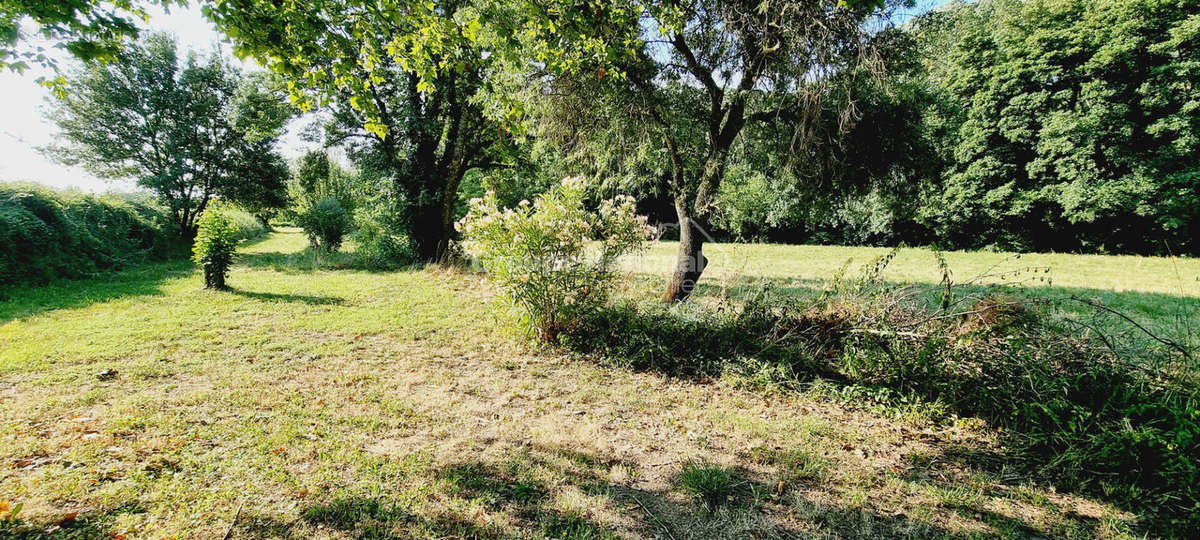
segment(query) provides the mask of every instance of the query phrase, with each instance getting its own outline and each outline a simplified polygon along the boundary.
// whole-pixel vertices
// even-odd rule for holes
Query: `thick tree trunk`
[[[672,303],[685,301],[693,292],[708,261],[702,250],[707,234],[702,226],[692,218],[686,206],[677,201],[676,206],[680,229],[680,237],[676,265],[662,298],[664,302]]]
[[[420,209],[413,230],[414,242],[418,259],[424,262],[440,262],[445,259],[452,237],[453,225],[452,221],[453,207],[447,209],[440,205]]]
[[[413,239],[415,246],[417,259],[424,262],[434,262],[438,261],[445,249],[449,239],[449,230],[443,225],[441,204],[425,206],[417,209],[413,227]]]
[[[418,210],[413,230],[418,259],[425,262],[444,262],[448,253],[454,230],[453,225],[454,209],[458,196],[458,190],[464,171],[459,168],[450,172],[440,196],[436,202]]]

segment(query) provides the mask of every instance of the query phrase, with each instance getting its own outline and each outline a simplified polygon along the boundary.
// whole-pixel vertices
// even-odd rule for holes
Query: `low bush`
[[[350,215],[335,198],[328,197],[319,201],[297,216],[297,225],[304,229],[312,246],[330,252],[339,250],[345,236],[349,233],[351,224]]]
[[[163,260],[174,254],[182,254],[175,232],[166,213],[155,205],[135,200],[123,200],[115,196],[93,196],[70,192],[57,192],[34,184],[18,183],[0,183],[0,285],[41,284],[60,278],[82,278],[152,260]]]
[[[216,289],[226,289],[226,278],[233,261],[238,241],[239,228],[230,213],[219,205],[210,205],[201,215],[197,222],[198,229],[193,248],[193,260],[202,266],[204,276],[205,288]]]
[[[652,232],[643,216],[636,216],[633,198],[624,196],[602,202],[597,213],[584,208],[585,186],[582,178],[568,178],[536,198],[532,204],[522,200],[515,208],[501,208],[494,191],[471,201],[469,213],[456,225],[463,234],[463,247],[488,273],[503,292],[503,300],[514,308],[521,328],[547,342],[557,342],[560,334],[605,305],[616,277],[615,265],[619,256],[641,249]]]
[[[828,355],[837,350],[849,325],[843,314],[833,311],[808,310],[806,305],[773,301],[768,289],[754,295],[740,306],[723,306],[717,310],[697,303],[669,305],[658,302],[620,302],[588,312],[579,324],[563,335],[561,341],[569,349],[599,354],[612,361],[634,369],[650,369],[688,377],[716,377],[730,373],[744,375],[767,383],[799,379],[829,372]]]
[[[690,461],[685,463],[677,481],[681,488],[700,502],[709,510],[713,510],[727,503],[733,494],[733,480],[734,476],[731,470],[715,465]]]
[[[242,209],[234,207],[226,207],[223,211],[225,215],[230,221],[235,230],[235,237],[239,240],[253,240],[265,237],[270,232],[267,226],[259,219],[252,214]]]
[[[403,228],[395,222],[396,214],[380,202],[376,201],[360,207],[354,216],[355,231],[351,235],[355,247],[354,254],[356,265],[371,270],[393,270],[414,262],[415,256],[409,237],[395,232]]]

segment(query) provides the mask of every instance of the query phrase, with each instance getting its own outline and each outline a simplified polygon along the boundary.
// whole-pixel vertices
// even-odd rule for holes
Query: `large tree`
[[[1147,0],[989,0],[956,5],[921,18],[915,29],[926,45],[921,56],[929,66],[929,85],[945,97],[945,104],[928,117],[929,124],[943,131],[939,139],[949,165],[942,174],[942,185],[923,206],[924,219],[948,245],[970,248],[998,245],[1007,249],[1073,251],[1200,252],[1200,60],[1200,2]]]
[[[218,0],[206,8],[207,15],[234,40],[237,52],[257,59],[292,82],[293,98],[304,108],[324,108],[333,115],[327,144],[343,144],[365,172],[391,181],[401,222],[421,259],[436,260],[446,251],[453,233],[453,213],[463,175],[470,169],[503,166],[507,137],[497,125],[486,118],[474,98],[484,83],[490,55],[472,39],[480,24],[476,18],[466,15],[464,0],[378,2],[370,0],[324,0],[296,3],[261,0]]]
[[[224,197],[258,209],[282,207],[286,170],[272,148],[290,113],[256,78],[246,79],[216,53],[204,58],[194,52],[181,59],[172,37],[155,33],[121,51],[113,62],[80,66],[69,78],[69,91],[53,96],[49,117],[60,129],[59,143],[48,149],[52,156],[67,164],[78,164],[98,176],[110,178],[135,178],[138,184],[151,190],[168,206],[181,233],[186,239],[194,236],[196,220],[213,197]]]
[[[528,74],[518,80],[526,84],[526,105],[517,105],[537,120],[541,134],[558,127],[557,137],[573,147],[590,146],[613,159],[660,174],[673,202],[681,233],[677,260],[663,299],[678,302],[688,297],[708,262],[702,251],[731,155],[747,125],[774,124],[785,127],[790,148],[803,147],[814,121],[826,108],[833,89],[846,87],[832,82],[875,72],[871,24],[882,24],[883,19],[872,17],[879,2],[833,2],[826,0],[709,0],[653,2],[626,0],[582,4],[564,1],[491,4],[488,18],[499,21],[492,35],[511,68]],[[852,103],[843,102],[843,127],[853,118]]]

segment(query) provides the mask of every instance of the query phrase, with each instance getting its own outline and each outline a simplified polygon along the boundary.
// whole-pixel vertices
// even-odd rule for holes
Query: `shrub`
[[[82,278],[152,260],[163,260],[176,253],[182,253],[167,215],[157,206],[136,200],[123,200],[116,196],[93,196],[67,192],[56,192],[33,183],[0,184],[0,285],[41,284],[60,278]]]
[[[193,249],[194,260],[203,267],[205,288],[216,289],[225,289],[228,271],[233,261],[238,238],[238,229],[233,219],[218,205],[211,205],[202,214],[197,223],[198,229]]]
[[[226,207],[224,212],[236,230],[235,237],[239,240],[251,240],[265,237],[269,231],[266,225],[259,219],[252,214],[240,208]]]
[[[319,201],[297,217],[297,225],[304,229],[312,246],[331,252],[339,249],[345,235],[349,232],[350,224],[350,215],[337,200],[330,196]]]
[[[355,230],[352,236],[355,246],[354,257],[357,265],[370,270],[392,270],[411,263],[415,257],[409,238],[405,235],[392,232],[401,228],[393,222],[395,214],[377,202],[362,205],[354,216]]]
[[[568,178],[536,198],[533,204],[523,201],[515,208],[501,208],[494,192],[471,201],[469,214],[457,224],[464,237],[463,247],[492,277],[503,293],[503,298],[516,308],[519,324],[523,329],[547,342],[557,342],[561,331],[578,323],[582,317],[604,305],[616,277],[615,264],[620,256],[640,249],[651,233],[645,218],[635,215],[633,198],[624,196],[602,202],[596,214],[584,208],[585,187],[582,178]]]
[[[1055,479],[1058,486],[1102,492],[1124,504],[1136,505],[1158,514],[1163,523],[1200,525],[1200,390],[1142,359],[1120,355],[1112,345],[1113,336],[1072,330],[1052,309],[1012,308],[994,321],[981,322],[974,316],[923,326],[905,334],[880,327],[875,334],[857,333],[848,336],[835,366],[845,379],[855,384],[890,388],[929,400],[940,400],[959,415],[980,417],[1009,431],[1011,447],[1040,475]],[[975,304],[969,311],[985,313],[996,303],[991,297]]]
[[[828,352],[838,349],[851,324],[841,312],[812,309],[808,304],[775,298],[769,290],[761,290],[739,305],[722,304],[714,308],[697,303],[665,304],[656,301],[638,302],[619,302],[588,313],[580,323],[562,336],[562,344],[576,351],[598,355],[624,367],[642,370],[654,370],[687,377],[718,377],[725,374],[745,376],[756,382],[771,384],[819,375],[832,375],[828,361]]]
[[[838,281],[820,297],[803,300],[777,296],[765,288],[744,301],[728,300],[714,307],[698,304],[675,306],[623,303],[597,310],[563,336],[565,346],[635,368],[692,376],[736,378],[785,386],[822,379],[836,381],[848,403],[869,408],[880,402],[902,408],[925,403],[924,413],[977,417],[1003,429],[1013,465],[1065,487],[1104,495],[1153,515],[1155,530],[1195,534],[1200,528],[1200,390],[1187,376],[1195,370],[1189,352],[1147,336],[1140,339],[1095,325],[1092,315],[1080,321],[1054,303],[984,290],[965,295],[944,285],[928,296],[878,280],[887,257],[869,267],[865,279]]]

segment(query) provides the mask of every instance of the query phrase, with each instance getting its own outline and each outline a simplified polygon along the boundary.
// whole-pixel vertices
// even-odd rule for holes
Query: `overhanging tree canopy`
[[[488,120],[473,99],[484,84],[491,56],[475,40],[480,23],[466,1],[450,0],[435,2],[351,0],[323,0],[299,3],[284,3],[259,0],[218,0],[206,7],[206,14],[235,41],[237,53],[254,57],[290,81],[294,100],[305,109],[324,107],[333,112],[332,141],[349,143],[353,154],[370,160],[370,169],[392,180],[402,220],[420,258],[430,261],[439,258],[448,246],[452,232],[453,210],[462,178],[469,169],[504,166],[507,138],[503,130]]]
[[[674,302],[687,298],[707,263],[702,248],[731,152],[747,124],[772,123],[789,126],[792,145],[803,145],[807,126],[823,107],[834,80],[874,72],[875,57],[871,44],[873,15],[881,3],[807,0],[648,2],[622,0],[613,2],[496,2],[485,5],[486,19],[493,22],[482,34],[513,70],[527,74],[509,79],[525,86],[527,101],[511,107],[516,113],[529,112],[541,123],[536,129],[560,128],[559,138],[576,147],[599,135],[600,147],[610,150],[627,142],[620,159],[642,155],[659,161],[680,225],[680,245],[675,269],[663,297]],[[847,102],[846,118],[853,116]]]

